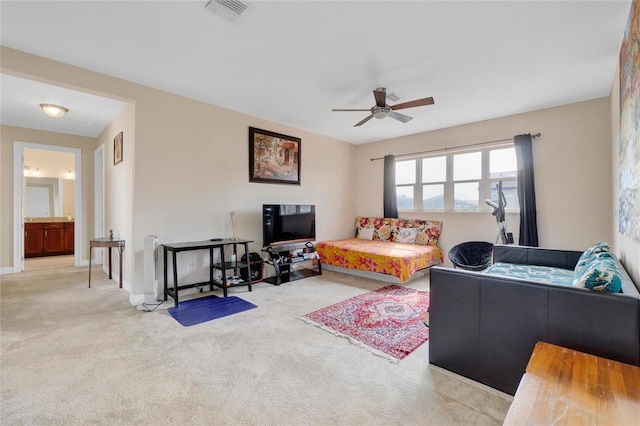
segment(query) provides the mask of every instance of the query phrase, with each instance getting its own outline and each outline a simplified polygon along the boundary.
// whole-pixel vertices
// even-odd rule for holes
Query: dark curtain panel
[[[520,208],[519,245],[527,246],[538,247],[538,237],[534,175],[532,145],[533,138],[530,134],[514,136],[514,143],[517,159],[518,196]]]
[[[398,218],[398,214],[395,179],[395,157],[392,155],[386,155],[384,158],[384,177],[383,196],[384,218]]]

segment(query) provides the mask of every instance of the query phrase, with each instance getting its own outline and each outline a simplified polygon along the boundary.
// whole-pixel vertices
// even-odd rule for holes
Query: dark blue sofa
[[[429,347],[429,362],[433,364],[510,394],[514,395],[536,342],[542,341],[634,365],[640,365],[640,293],[621,264],[616,260],[622,279],[622,293],[606,293],[566,286],[488,275],[478,272],[432,266],[430,274]],[[558,267],[568,269],[574,268],[582,252],[504,245],[495,245],[492,262],[500,262]]]

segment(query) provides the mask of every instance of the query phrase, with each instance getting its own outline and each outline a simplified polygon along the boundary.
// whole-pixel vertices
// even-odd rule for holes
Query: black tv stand
[[[309,258],[305,259],[304,256],[292,256],[290,250],[279,252],[275,251],[272,247],[268,247],[262,250],[268,253],[275,270],[274,276],[263,279],[262,281],[275,285],[294,281],[322,274],[322,269],[320,261],[317,257]],[[314,262],[318,269],[302,268],[294,270],[290,266],[300,262]],[[312,253],[315,255],[315,251]]]

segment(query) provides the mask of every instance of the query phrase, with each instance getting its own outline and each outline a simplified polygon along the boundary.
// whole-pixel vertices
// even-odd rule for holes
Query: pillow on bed
[[[442,226],[442,222],[438,221],[414,219],[392,219],[394,227],[394,231],[391,240],[393,241],[397,241],[397,235],[400,229],[405,228],[415,228],[418,232],[414,243],[421,245],[437,245],[440,235]]]
[[[374,230],[373,239],[377,240],[386,241],[390,240],[391,234],[391,228],[390,219],[386,218],[368,217],[357,217],[356,222],[356,229],[358,230],[364,228],[373,228]]]
[[[425,223],[417,228],[418,230],[418,234],[416,238],[415,244],[426,245],[430,245],[437,246],[440,235],[441,234],[442,222],[438,221],[424,221]]]
[[[414,244],[415,241],[418,234],[418,229],[414,228],[399,228],[397,233],[395,236],[395,242],[401,243]]]
[[[359,239],[368,240],[373,240],[374,228],[358,228],[357,238]]]

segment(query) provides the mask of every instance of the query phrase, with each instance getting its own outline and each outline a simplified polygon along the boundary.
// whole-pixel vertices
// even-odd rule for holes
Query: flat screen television
[[[315,205],[285,204],[264,204],[262,213],[263,223],[263,246],[274,246],[313,241],[315,241]]]

